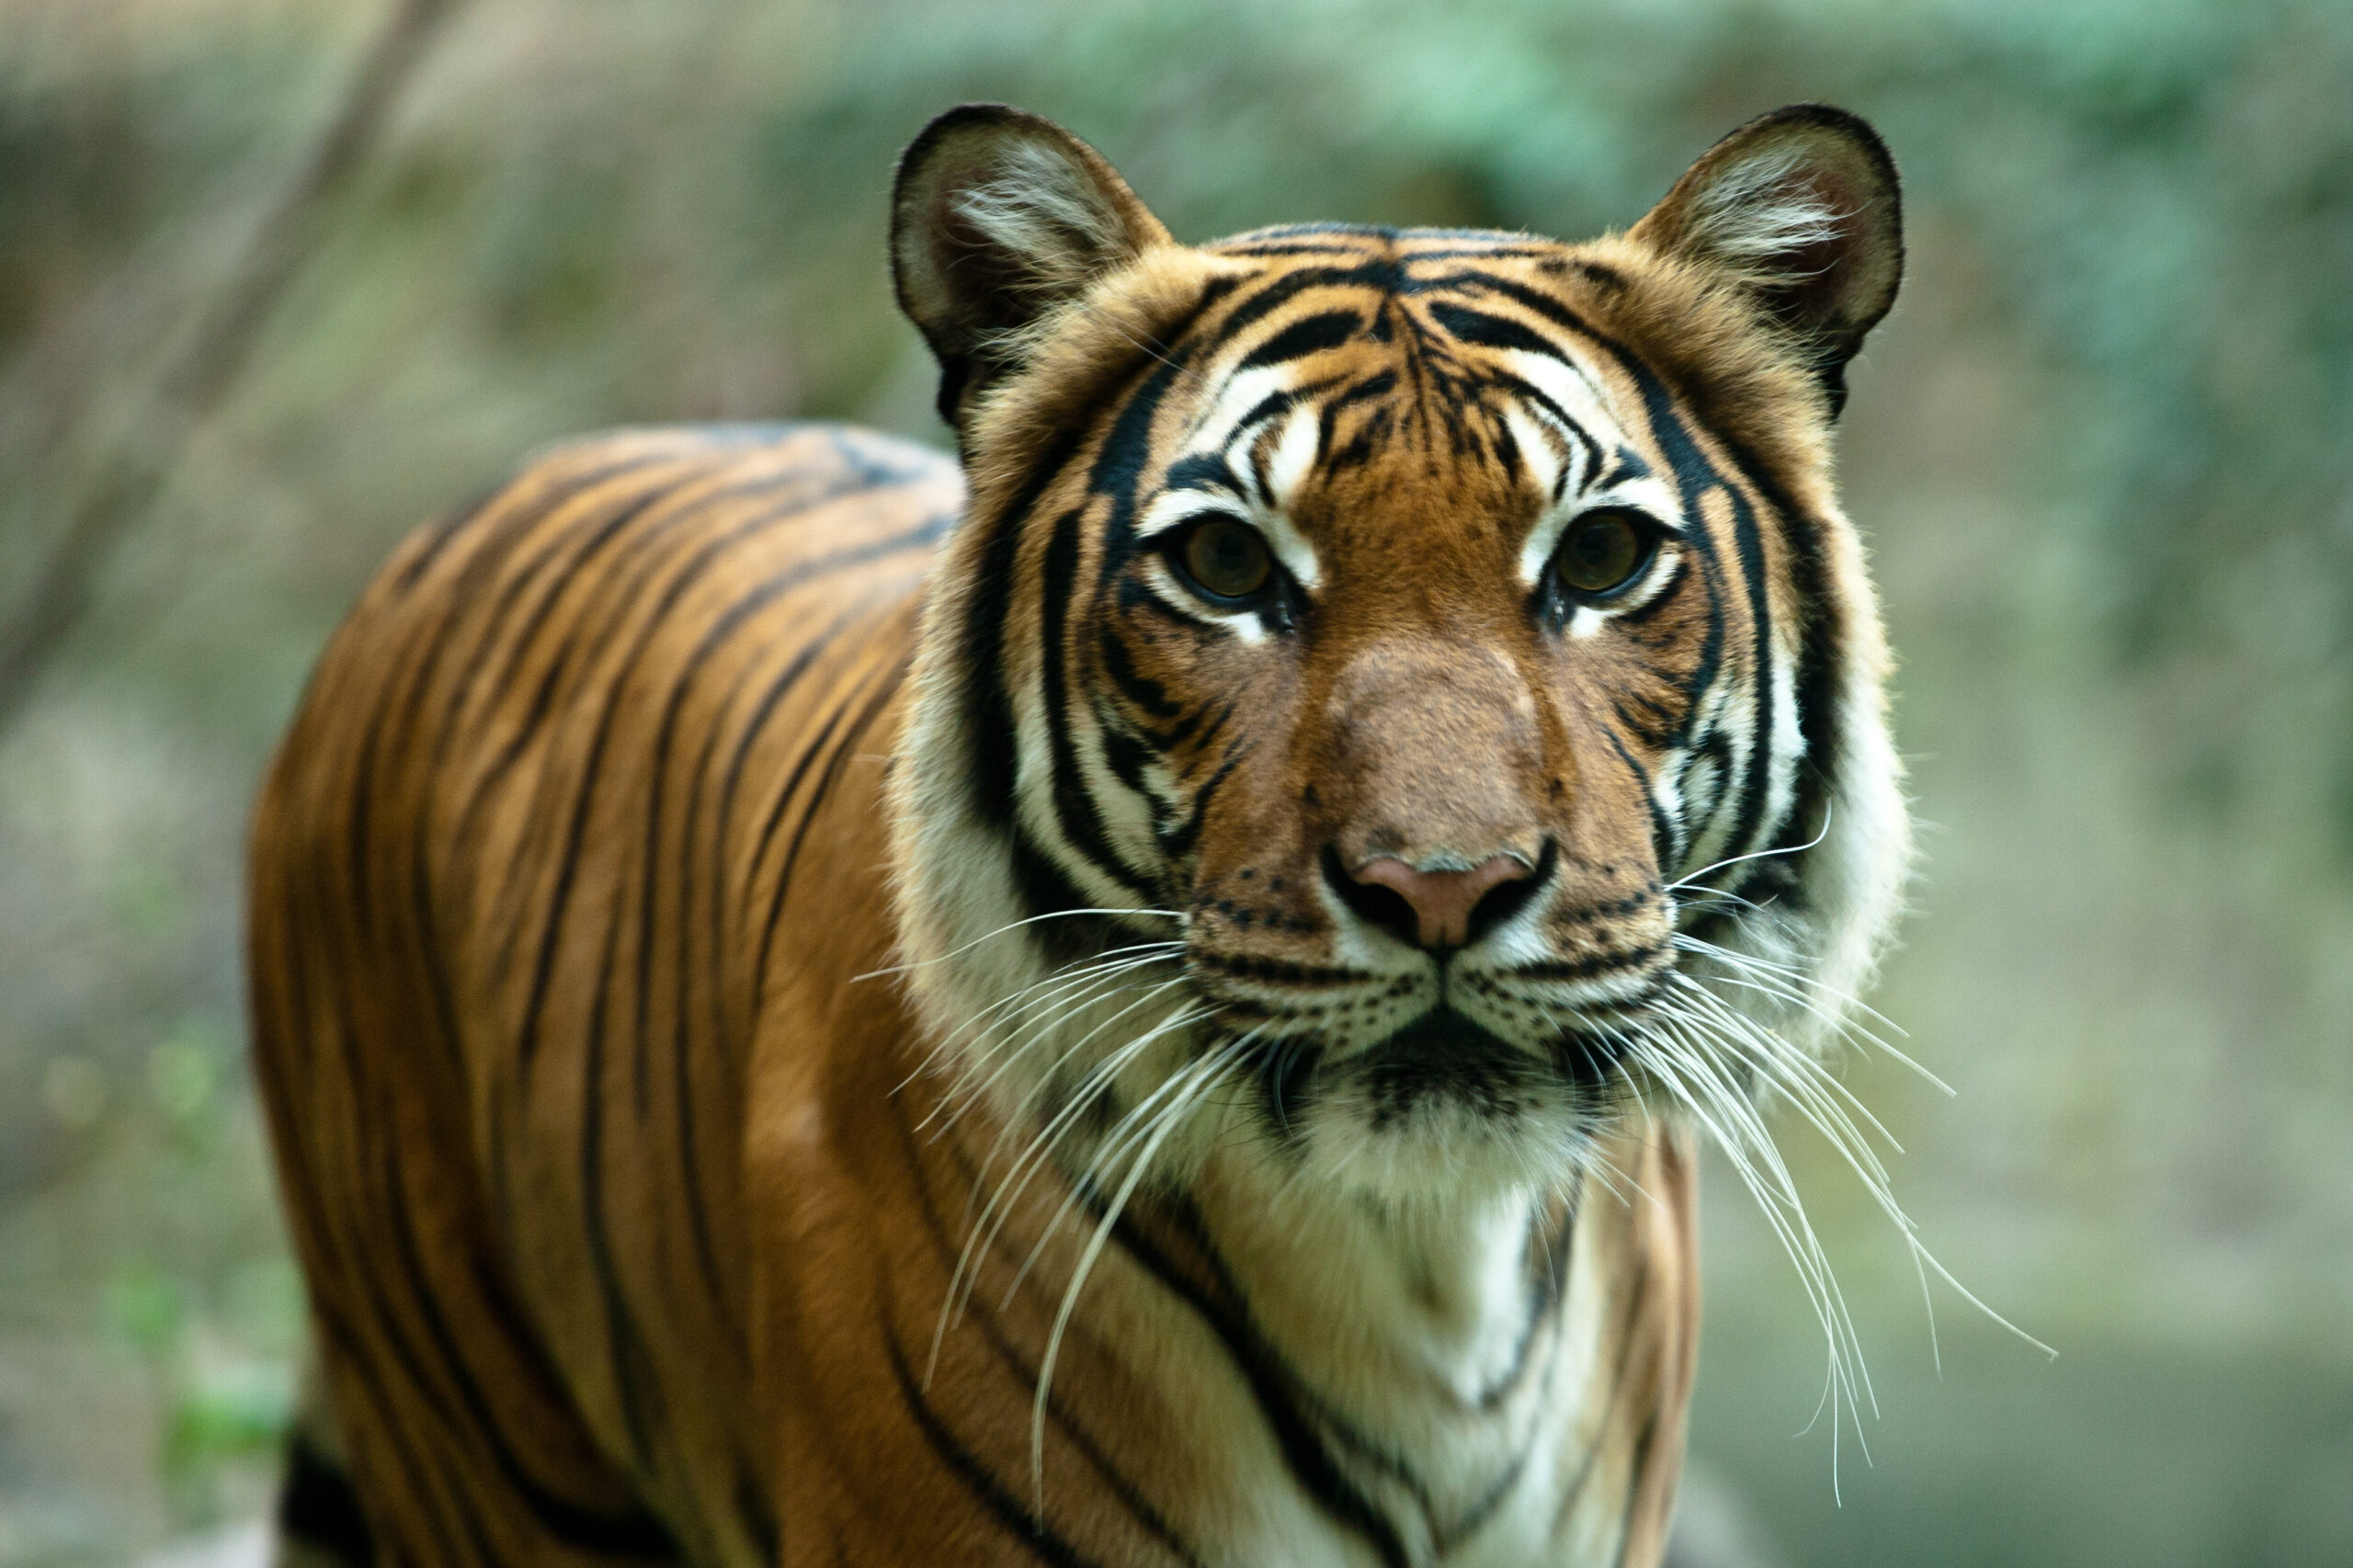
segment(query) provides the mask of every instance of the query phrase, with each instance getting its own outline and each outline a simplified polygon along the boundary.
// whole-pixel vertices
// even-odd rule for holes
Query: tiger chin
[[[567,444],[401,547],[325,653],[265,787],[253,830],[249,943],[256,1062],[313,1306],[318,1361],[280,1511],[289,1558],[439,1563],[1656,1564],[1670,1521],[1698,1335],[1693,1139],[1719,1136],[1754,1184],[1762,1101],[1843,1115],[1820,1063],[1896,912],[1908,843],[1875,597],[1829,472],[1846,366],[1892,302],[1903,266],[1896,172],[1866,123],[1819,105],[1770,113],[1720,142],[1630,231],[1578,245],[1515,233],[1306,224],[1180,245],[1091,147],[1022,110],[968,105],[926,128],[899,168],[890,246],[899,301],[935,354],[961,462],[848,426],[645,428]]]

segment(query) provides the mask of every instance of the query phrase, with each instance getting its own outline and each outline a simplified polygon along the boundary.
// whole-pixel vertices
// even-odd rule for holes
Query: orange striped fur
[[[285,1533],[335,1560],[428,1564],[1657,1563],[1669,1525],[1698,1336],[1692,1129],[1813,1060],[1815,1000],[1861,984],[1893,910],[1904,836],[1872,594],[1826,471],[1840,368],[1893,293],[1893,175],[1867,127],[1828,109],[1785,111],[1729,138],[1634,232],[1581,247],[1506,234],[1307,227],[1177,246],[1094,152],[1034,116],[979,108],[938,121],[902,168],[894,256],[904,301],[938,352],[964,463],[847,426],[631,430],[562,448],[394,555],[324,655],[256,814],[250,940],[256,1058],[316,1324],[324,1393],[290,1471]]]

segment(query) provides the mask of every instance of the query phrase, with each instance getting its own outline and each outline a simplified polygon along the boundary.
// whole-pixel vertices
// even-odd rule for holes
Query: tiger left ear
[[[1084,293],[1094,282],[1154,248],[1175,242],[1101,154],[1043,117],[1004,105],[970,104],[947,111],[926,127],[901,159],[892,200],[892,255],[898,301],[931,347],[941,368],[938,410],[952,426],[974,394],[1019,364],[1028,345],[1026,329]]]
[[[1824,105],[1799,105],[1770,112],[1733,131],[1704,154],[1628,235],[1655,250],[1719,271],[1750,295],[1767,318],[1790,335],[1823,381],[1835,416],[1846,400],[1844,368],[1893,302],[1904,268],[1900,182],[1887,147],[1868,122],[1849,112]]]

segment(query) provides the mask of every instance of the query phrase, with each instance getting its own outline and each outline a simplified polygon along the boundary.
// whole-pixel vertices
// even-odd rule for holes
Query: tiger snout
[[[1340,898],[1361,915],[1417,947],[1440,955],[1463,948],[1522,906],[1538,883],[1538,869],[1513,853],[1495,854],[1465,869],[1438,859],[1417,867],[1396,856],[1381,856],[1347,869],[1336,853],[1327,847],[1322,869]]]
[[[1320,783],[1310,831],[1346,869],[1349,885],[1365,885],[1368,871],[1383,861],[1395,862],[1407,876],[1483,876],[1499,886],[1516,881],[1498,861],[1532,872],[1556,826],[1546,808],[1568,808],[1575,772],[1557,723],[1548,724],[1529,676],[1505,652],[1487,643],[1450,639],[1428,627],[1414,640],[1386,640],[1345,658],[1294,751],[1294,768]],[[1416,883],[1419,896],[1441,912],[1470,889],[1465,882]],[[1415,903],[1417,898],[1385,871],[1370,880]]]

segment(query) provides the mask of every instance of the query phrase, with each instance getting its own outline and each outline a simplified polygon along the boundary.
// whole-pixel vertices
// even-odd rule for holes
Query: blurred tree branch
[[[323,129],[302,165],[256,228],[241,261],[204,310],[186,347],[160,377],[125,444],[82,489],[26,595],[0,625],[0,733],[19,716],[42,671],[87,609],[96,578],[116,546],[153,508],[191,437],[238,383],[275,308],[324,235],[324,214],[367,161],[400,94],[426,53],[434,35],[462,0],[392,0],[392,11],[364,55],[336,112]]]

